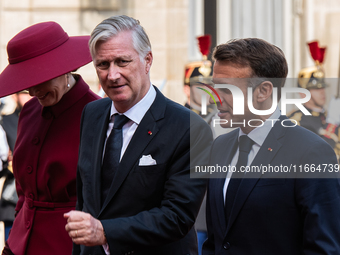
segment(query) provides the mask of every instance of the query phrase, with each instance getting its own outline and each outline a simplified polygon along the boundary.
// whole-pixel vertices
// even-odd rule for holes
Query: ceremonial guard
[[[315,62],[315,66],[304,68],[298,73],[298,87],[308,89],[311,94],[311,99],[303,105],[312,115],[304,115],[301,110],[297,110],[291,113],[288,117],[296,121],[298,125],[299,125],[319,135],[333,147],[339,160],[340,151],[339,134],[339,128],[335,125],[327,120],[327,113],[325,109],[326,99],[326,93],[325,89],[327,86],[325,79],[325,73],[322,64],[324,59],[326,48],[320,48],[317,41],[308,43],[309,49],[312,57]]]
[[[214,118],[217,111],[215,104],[209,104],[208,99],[206,102],[202,102],[202,95],[206,97],[208,94],[202,89],[207,89],[206,85],[212,85],[212,62],[208,58],[209,53],[211,44],[211,36],[209,35],[198,36],[197,38],[200,51],[203,57],[202,60],[191,62],[185,65],[184,82],[184,92],[187,98],[187,101],[184,106],[190,109],[199,115],[211,126],[212,119]],[[206,203],[206,198],[205,196],[200,210],[196,220],[195,227],[197,231],[198,241],[198,250],[200,254],[203,243],[207,237],[207,230],[205,217]],[[206,104],[206,113],[202,113],[201,110],[202,103]],[[213,131],[214,137],[215,135]]]
[[[191,62],[185,65],[184,82],[184,92],[187,98],[187,103],[186,101],[185,106],[193,111],[199,115],[209,124],[213,117],[216,112],[216,108],[214,104],[207,103],[207,114],[201,112],[202,99],[202,95],[207,96],[206,92],[202,90],[206,88],[204,84],[212,85],[212,62],[208,58],[209,53],[211,44],[211,36],[209,35],[198,36],[197,38],[200,51],[203,56],[202,60]]]

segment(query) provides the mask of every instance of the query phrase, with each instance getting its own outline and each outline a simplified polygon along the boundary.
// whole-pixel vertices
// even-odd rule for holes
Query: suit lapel
[[[99,214],[100,215],[109,203],[120,187],[132,169],[139,164],[139,160],[141,157],[143,152],[147,146],[156,136],[159,130],[157,123],[157,121],[163,118],[165,109],[165,98],[157,88],[155,88],[157,93],[156,97],[154,102],[146,113],[141,122],[138,126],[120,162],[118,170],[112,183],[110,189]],[[149,131],[152,131],[150,136]]]
[[[210,185],[211,193],[215,196],[215,205],[217,209],[218,218],[222,233],[225,233],[226,229],[226,222],[224,206],[224,199],[223,188],[225,183],[226,177],[225,173],[221,178],[211,180],[212,185]],[[223,151],[227,157],[222,159],[218,159],[214,160],[214,164],[209,164],[214,166],[217,162],[217,165],[224,166],[229,166],[234,155],[237,149],[238,143],[238,129],[236,133],[234,130],[235,134],[236,135],[232,135],[230,140],[222,143],[226,146],[221,147],[217,148],[217,150]]]
[[[274,126],[269,133],[257,154],[252,163],[251,166],[255,166],[266,165],[270,164],[280,149],[282,145],[279,140],[284,136],[286,129],[281,126],[281,121],[287,117],[281,116],[279,121],[276,122]],[[262,176],[261,172],[257,173],[247,173],[246,176],[248,177],[243,179],[236,194],[235,201],[234,205],[231,212],[227,227],[227,232],[229,231],[237,216],[251,192],[254,188],[256,184]],[[267,149],[270,148],[271,150]]]
[[[107,100],[106,105],[105,103],[103,114],[97,116],[93,123],[93,130],[98,130],[99,132],[95,134],[93,141],[94,142],[93,146],[95,154],[94,159],[94,169],[99,169],[96,171],[92,171],[92,176],[93,182],[92,182],[94,194],[94,208],[97,215],[100,211],[101,201],[101,173],[102,159],[104,144],[106,138],[107,126],[108,128],[111,106],[111,100]]]

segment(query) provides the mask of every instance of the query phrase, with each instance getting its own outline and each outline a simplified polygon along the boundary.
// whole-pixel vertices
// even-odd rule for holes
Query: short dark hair
[[[249,66],[253,72],[253,77],[267,78],[273,83],[274,87],[283,87],[288,73],[288,65],[282,50],[276,46],[258,38],[247,38],[243,39],[235,39],[231,40],[226,43],[216,46],[213,52],[213,61],[224,61],[245,67]]]

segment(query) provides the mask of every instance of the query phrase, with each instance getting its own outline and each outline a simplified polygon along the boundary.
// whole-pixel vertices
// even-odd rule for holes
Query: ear
[[[151,51],[149,52],[148,52],[144,59],[145,61],[145,68],[146,74],[148,74],[150,70],[153,60],[153,56]]]
[[[299,93],[299,94],[301,98],[305,98],[306,96],[307,95],[303,93]]]
[[[187,98],[190,98],[190,86],[188,85],[184,85],[183,89],[185,94]]]
[[[273,88],[273,84],[269,81],[263,81],[255,90],[255,98],[258,103],[262,103],[266,101],[268,98],[272,98]]]

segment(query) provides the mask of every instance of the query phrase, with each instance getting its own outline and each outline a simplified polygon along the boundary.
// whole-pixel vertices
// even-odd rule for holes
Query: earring
[[[68,88],[70,88],[69,80],[69,76],[70,75],[66,74],[67,80],[67,84],[68,82],[67,87]]]

